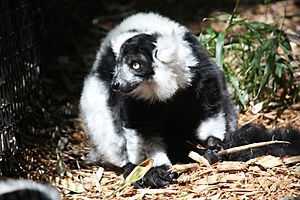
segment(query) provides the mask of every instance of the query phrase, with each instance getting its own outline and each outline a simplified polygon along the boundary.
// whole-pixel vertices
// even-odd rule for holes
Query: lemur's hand
[[[222,147],[224,146],[222,140],[219,139],[211,136],[206,141],[206,146],[207,150],[204,152],[204,156],[209,162],[209,163],[213,164],[213,163],[217,162],[223,158],[217,153],[225,148]]]
[[[138,181],[134,183],[134,187],[137,188],[151,187],[152,188],[159,188],[167,186],[171,184],[177,177],[177,173],[171,173],[168,166],[162,165],[164,166],[153,167],[149,170],[143,178]],[[129,163],[124,168],[124,177],[126,178],[135,167],[136,165]]]

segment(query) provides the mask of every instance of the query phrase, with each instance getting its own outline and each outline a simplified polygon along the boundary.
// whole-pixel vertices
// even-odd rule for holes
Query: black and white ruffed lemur
[[[199,43],[194,35],[184,26],[167,18],[155,13],[138,13],[127,18],[109,32],[102,42],[91,71],[85,80],[80,102],[81,115],[86,131],[94,145],[94,150],[91,154],[92,157],[119,167],[125,167],[124,176],[128,175],[135,165],[149,157],[153,159],[153,167],[137,184],[142,187],[160,187],[168,185],[172,180],[172,174],[168,170],[172,164],[180,162],[188,162],[188,152],[194,148],[188,141],[204,145],[207,149],[203,154],[211,163],[220,160],[245,160],[263,154],[270,154],[278,156],[291,155],[298,155],[300,151],[300,133],[295,130],[268,130],[261,126],[249,124],[237,130],[237,118],[235,109],[226,86],[226,79],[222,70],[211,61],[206,51]],[[251,151],[246,151],[226,157],[219,157],[217,152],[222,149],[257,142],[272,140],[289,140],[292,144],[271,145]]]

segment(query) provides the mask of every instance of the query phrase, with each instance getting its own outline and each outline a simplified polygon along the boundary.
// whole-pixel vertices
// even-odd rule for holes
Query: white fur
[[[167,165],[171,165],[171,163],[167,156],[163,143],[159,138],[151,138],[151,141],[147,141],[143,140],[143,137],[139,136],[135,130],[131,129],[123,128],[123,132],[119,134],[116,133],[111,112],[107,105],[108,95],[107,91],[103,83],[96,76],[89,76],[85,81],[84,87],[80,103],[81,115],[87,132],[90,136],[92,141],[95,145],[96,151],[89,155],[95,159],[100,159],[105,162],[108,162],[117,166],[121,167],[130,161],[135,164],[138,164],[147,158],[152,157],[154,161],[154,166],[158,166],[163,164]]]
[[[111,44],[113,51],[117,57],[119,55],[120,49],[123,43],[130,38],[131,38],[138,34],[137,32],[126,32],[122,33],[118,35],[113,38],[112,37]]]
[[[150,140],[146,140],[145,147],[147,157],[151,157],[153,160],[153,165],[154,167],[164,165],[171,166],[171,163],[167,155],[164,143],[163,144],[162,138],[158,137],[152,137],[148,139]]]
[[[134,164],[138,164],[145,160],[146,159],[151,157],[153,160],[153,166],[159,166],[164,165],[171,166],[171,163],[166,153],[166,151],[164,145],[161,140],[161,138],[155,137],[151,137],[151,139],[145,140],[143,140],[143,137],[139,136],[137,132],[135,130],[131,129],[125,129],[124,127],[124,133],[126,140],[126,147],[129,161]]]
[[[96,148],[96,153],[105,161],[120,167],[124,166],[128,161],[128,160],[125,148],[126,142],[124,137],[120,134],[116,133],[115,126],[114,128],[112,113],[107,104],[108,96],[109,98],[108,92],[104,84],[97,77],[93,76],[89,76],[85,81],[83,90],[80,102],[80,106],[82,118],[85,125],[86,131],[90,136]]]
[[[192,53],[192,50],[188,43],[183,38],[188,29],[180,24],[158,14],[152,13],[138,13],[127,18],[123,21],[111,31],[109,33],[103,42],[97,54],[96,60],[94,64],[94,68],[98,67],[99,62],[107,47],[111,45],[114,53],[118,56],[122,44],[128,39],[140,33],[144,33],[148,34],[157,33],[159,34],[158,39],[156,44],[157,48],[157,58],[154,58],[156,66],[155,70],[155,74],[152,80],[144,83],[134,91],[131,94],[137,98],[146,100],[151,102],[156,99],[160,101],[164,101],[172,97],[178,89],[187,87],[191,82],[193,78],[189,68],[196,66],[198,62]]]
[[[133,15],[125,19],[109,33],[108,37],[108,41],[117,36],[121,33],[126,32],[133,30],[137,30],[138,32],[145,33],[157,33],[165,35],[170,35],[174,30],[177,36],[178,35],[179,35],[186,32],[187,30],[185,27],[169,19],[158,14],[152,13],[140,13]]]
[[[134,164],[138,164],[142,162],[143,160],[147,159],[144,149],[145,147],[145,142],[144,142],[142,137],[138,135],[136,131],[133,129],[128,129],[124,128],[124,133],[126,140],[126,147],[129,161]]]
[[[162,165],[170,166],[172,165],[168,157],[166,152],[164,150],[160,151],[158,149],[155,151],[153,151],[151,156],[153,160],[153,167],[163,166]]]
[[[0,181],[0,195],[8,193],[13,192],[20,190],[25,190],[25,189],[29,190],[33,190],[38,191],[45,194],[49,199],[53,200],[57,200],[61,199],[59,194],[57,190],[49,185],[42,184],[35,182],[27,180],[18,180],[8,179],[10,180]],[[20,199],[22,198],[21,196]]]
[[[159,64],[155,69],[155,74],[153,78],[151,80],[143,82],[140,86],[131,92],[130,95],[134,96],[138,99],[142,99],[147,101],[152,102],[155,100],[164,101],[171,98],[177,91],[180,88],[176,79],[177,75],[174,73],[172,69],[162,64]]]
[[[213,136],[222,140],[224,139],[224,135],[226,131],[226,122],[225,118],[224,113],[221,113],[209,118],[202,122],[201,123],[197,130],[197,135],[198,139],[202,140],[206,140],[208,137]]]

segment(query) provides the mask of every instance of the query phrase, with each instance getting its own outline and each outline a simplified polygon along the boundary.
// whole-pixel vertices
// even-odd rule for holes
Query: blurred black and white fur
[[[152,13],[138,13],[127,18],[112,30],[102,42],[92,69],[85,81],[80,102],[81,115],[87,132],[95,146],[95,151],[91,153],[92,157],[119,167],[125,167],[125,176],[129,173],[132,167],[151,156],[154,161],[154,166],[139,184],[143,186],[159,187],[170,184],[172,177],[168,170],[171,165],[178,162],[187,162],[188,152],[195,147],[189,143],[200,143],[209,150],[203,153],[212,163],[216,160],[214,152],[235,145],[232,134],[236,133],[237,125],[236,113],[227,90],[226,81],[223,71],[211,61],[207,53],[188,29],[180,24],[158,14]]]
[[[5,180],[0,180],[0,200],[61,200],[60,195],[57,189],[53,186],[39,183],[28,180],[20,180],[9,179]]]

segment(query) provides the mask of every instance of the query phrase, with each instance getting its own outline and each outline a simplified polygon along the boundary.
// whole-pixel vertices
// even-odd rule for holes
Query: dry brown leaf
[[[85,140],[85,133],[82,131],[77,131],[79,132],[75,132],[71,135],[71,139],[72,139],[78,142],[81,142]]]
[[[253,114],[257,114],[262,110],[264,102],[259,102],[261,103],[258,103],[251,107],[251,111]]]
[[[61,177],[54,177],[56,178],[52,179],[51,184],[57,187],[71,191],[77,193],[82,193],[86,191],[82,183],[79,182],[71,179],[69,178],[62,179]]]

